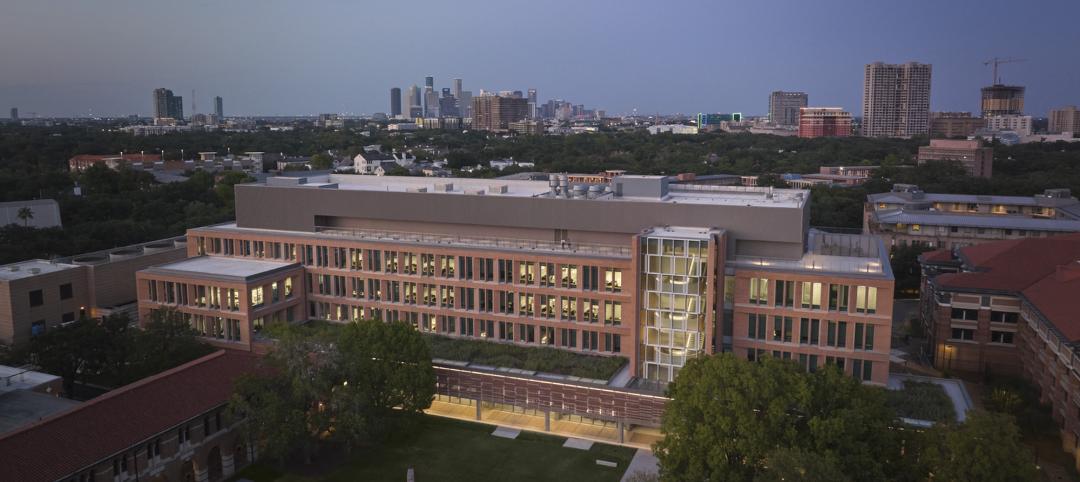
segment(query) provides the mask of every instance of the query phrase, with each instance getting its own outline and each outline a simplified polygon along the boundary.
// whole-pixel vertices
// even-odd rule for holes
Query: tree
[[[920,289],[921,279],[921,267],[918,259],[920,255],[934,249],[923,245],[899,245],[892,247],[890,254],[890,263],[896,280],[895,285],[895,293],[896,297],[917,295]]]
[[[341,386],[335,385],[330,398],[335,416],[334,436],[349,446],[382,439],[391,428],[402,423],[410,423],[430,405],[434,395],[435,377],[429,346],[419,333],[409,325],[402,323],[385,323],[378,321],[360,321],[343,327],[337,339],[335,357],[332,362],[335,367],[335,382],[340,378]]]
[[[806,373],[796,364],[767,357],[752,363],[728,353],[691,360],[680,372],[678,377],[668,388],[672,400],[667,406],[661,423],[665,438],[656,444],[655,452],[660,462],[662,478],[666,480],[748,480],[765,472],[776,449],[797,449],[812,455],[831,467],[838,468],[854,480],[883,480],[898,469],[899,446],[889,426],[894,417],[879,389],[865,386],[832,367],[826,367],[814,373]]]
[[[313,170],[325,170],[333,168],[333,160],[328,154],[320,152],[312,156],[311,157],[309,162]]]
[[[134,345],[137,350],[137,365],[129,368],[128,372],[121,376],[123,382],[130,382],[141,378],[176,366],[212,352],[215,349],[199,340],[184,314],[173,308],[164,308],[151,311],[143,330],[138,332]]]
[[[17,217],[24,222],[24,227],[28,226],[28,221],[34,218],[34,214],[32,208],[25,206],[18,209],[17,213]]]
[[[782,448],[768,454],[765,468],[754,478],[754,482],[848,482],[852,480],[834,463],[830,459],[820,457],[813,453],[804,450],[788,448]]]
[[[69,397],[74,397],[76,385],[84,380],[85,376],[97,370],[105,357],[104,348],[106,336],[105,332],[96,320],[88,319],[80,319],[66,326],[56,327],[32,339],[30,346],[31,360],[45,372],[62,377],[64,393]]]
[[[922,461],[927,465],[933,480],[1003,482],[1036,480],[1037,472],[1034,461],[1029,449],[1021,443],[1020,430],[1011,416],[994,412],[974,411],[968,413],[966,421],[960,424],[936,424],[928,433],[922,453]]]
[[[307,462],[317,450],[321,439],[328,437],[349,447],[378,441],[429,407],[434,393],[435,378],[428,347],[421,334],[407,324],[375,321],[359,321],[348,325],[316,329],[279,326],[270,327],[270,333],[279,339],[266,358],[263,371],[240,379],[230,403],[232,411],[246,415],[249,421],[245,427],[248,435],[259,443],[263,454],[281,460],[294,452],[301,452]]]
[[[306,463],[317,447],[318,435],[329,427],[329,414],[324,408],[325,395],[329,390],[330,377],[326,376],[328,359],[324,355],[332,343],[323,333],[313,334],[286,327],[271,327],[271,331],[279,337],[273,349],[265,358],[261,372],[240,377],[229,405],[232,412],[241,414],[248,419],[242,429],[249,438],[258,441],[261,454],[283,462],[288,455],[298,450],[303,452]]]

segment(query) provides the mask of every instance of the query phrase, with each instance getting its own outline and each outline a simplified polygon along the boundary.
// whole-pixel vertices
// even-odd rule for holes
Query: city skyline
[[[517,25],[493,25],[483,38],[460,33],[453,42],[441,41],[436,29],[417,28],[409,35],[400,34],[394,19],[406,19],[412,5],[317,6],[281,5],[254,11],[246,0],[222,5],[174,5],[175,23],[197,25],[199,30],[231,29],[243,40],[222,47],[210,36],[191,35],[187,28],[173,33],[154,30],[157,7],[110,1],[70,6],[72,23],[54,18],[55,3],[15,0],[0,23],[0,45],[9,75],[0,81],[0,106],[19,107],[24,116],[150,115],[151,107],[140,93],[164,86],[182,94],[194,90],[230,98],[230,112],[236,115],[312,115],[322,112],[358,114],[389,111],[385,92],[435,76],[437,91],[462,77],[468,91],[539,89],[545,99],[567,98],[618,114],[733,112],[766,115],[769,92],[779,90],[808,92],[814,106],[842,107],[849,112],[861,111],[863,65],[873,62],[902,63],[913,61],[934,65],[931,111],[979,111],[980,89],[990,83],[990,69],[982,63],[991,57],[1024,57],[1025,64],[1002,66],[1001,77],[1006,84],[1026,86],[1025,113],[1042,117],[1052,108],[1080,103],[1071,87],[1080,83],[1080,64],[1060,61],[1069,58],[1068,46],[1080,43],[1080,34],[1067,23],[1080,6],[1064,0],[1042,2],[1038,8],[1016,9],[1004,2],[953,2],[933,5],[934,16],[911,4],[893,7],[841,1],[809,5],[800,4],[719,6],[687,1],[658,12],[646,3],[621,4],[615,13],[604,5],[557,3],[541,10],[511,4],[494,13],[486,1],[460,6],[431,4],[429,18],[461,25],[510,14],[559,27],[545,35],[523,37]],[[50,33],[56,41],[30,46],[23,40],[43,21],[58,24]],[[725,42],[657,42],[655,38],[683,38],[710,31],[724,32]],[[107,37],[90,35],[87,30],[120,17],[128,27]],[[913,32],[946,31],[961,41],[943,43]],[[778,17],[782,35],[762,38],[759,28]],[[374,20],[364,32],[348,26],[359,16]],[[995,29],[1025,34],[1015,36],[986,35]],[[842,28],[819,29],[831,21]],[[372,43],[371,38],[388,38],[386,44]],[[515,39],[492,44],[488,38]],[[211,94],[197,102],[208,107]],[[808,34],[821,41],[802,42]],[[304,35],[280,34],[300,30]]]

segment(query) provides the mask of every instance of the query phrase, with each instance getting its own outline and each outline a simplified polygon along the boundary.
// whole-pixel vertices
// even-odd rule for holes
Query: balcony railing
[[[578,254],[625,258],[629,258],[631,254],[630,246],[624,246],[567,242],[552,242],[522,239],[431,234],[423,233],[316,226],[316,232],[321,234],[368,241],[404,242],[428,245],[493,249],[506,249],[520,251],[541,251],[573,255]]]

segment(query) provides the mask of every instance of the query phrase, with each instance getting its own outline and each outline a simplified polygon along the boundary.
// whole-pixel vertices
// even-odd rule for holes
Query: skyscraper
[[[401,88],[395,87],[390,90],[390,116],[395,117],[400,116],[402,112],[401,107]]]
[[[472,116],[474,129],[500,132],[507,131],[510,123],[520,121],[528,118],[528,100],[520,96],[506,95],[495,95],[490,93],[473,98],[473,109]]]
[[[1023,115],[1025,87],[1021,86],[1013,86],[996,84],[981,88],[981,102],[982,118],[1001,115]]]
[[[463,90],[460,97],[458,99],[459,113],[461,117],[466,118],[472,118],[472,101],[473,97],[471,91],[465,91]]]
[[[931,65],[912,62],[904,64],[885,64],[880,61],[865,66],[862,126],[862,135],[872,137],[908,137],[929,133],[929,105],[931,81]]]
[[[427,87],[426,85],[424,95],[424,117],[429,118],[439,117],[439,97],[432,87]]]
[[[453,94],[455,98],[460,99],[462,95],[463,90],[462,89],[462,78],[454,78],[453,81]]]
[[[223,122],[224,118],[223,103],[223,98],[217,95],[214,99],[214,110],[218,123]]]
[[[1080,110],[1075,106],[1067,106],[1050,110],[1048,124],[1049,132],[1053,134],[1071,132],[1075,136],[1080,135]],[[17,109],[13,109],[14,113],[13,118],[17,113]]]
[[[808,106],[808,97],[806,93],[802,92],[795,92],[775,91],[771,93],[769,100],[769,121],[775,125],[784,126],[795,126],[799,125],[799,117],[800,109]]]
[[[527,90],[527,94],[529,117],[531,119],[535,119],[537,116],[537,107],[538,103],[537,90],[534,88],[530,88]]]
[[[420,88],[414,83],[409,90],[407,95],[408,115],[411,118],[423,117],[423,113],[422,104],[423,100],[421,96]]]
[[[444,88],[442,91],[442,96],[439,101],[439,113],[440,117],[456,117],[460,116],[457,105],[457,99],[451,92],[451,88]]]
[[[434,80],[433,76],[428,76],[426,77],[425,78],[425,87],[428,88],[434,89]]]
[[[181,96],[175,96],[171,90],[163,88],[153,90],[154,118],[170,118],[179,120],[183,120],[183,105]]]
[[[18,108],[13,106],[10,110],[10,118],[13,122],[14,121],[19,119],[19,115]]]

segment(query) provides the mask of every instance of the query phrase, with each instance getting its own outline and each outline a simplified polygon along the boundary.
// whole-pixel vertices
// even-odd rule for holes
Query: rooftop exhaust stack
[[[568,176],[565,174],[560,174],[559,177],[559,183],[560,189],[562,193],[565,198],[571,198],[571,193],[570,193]]]

